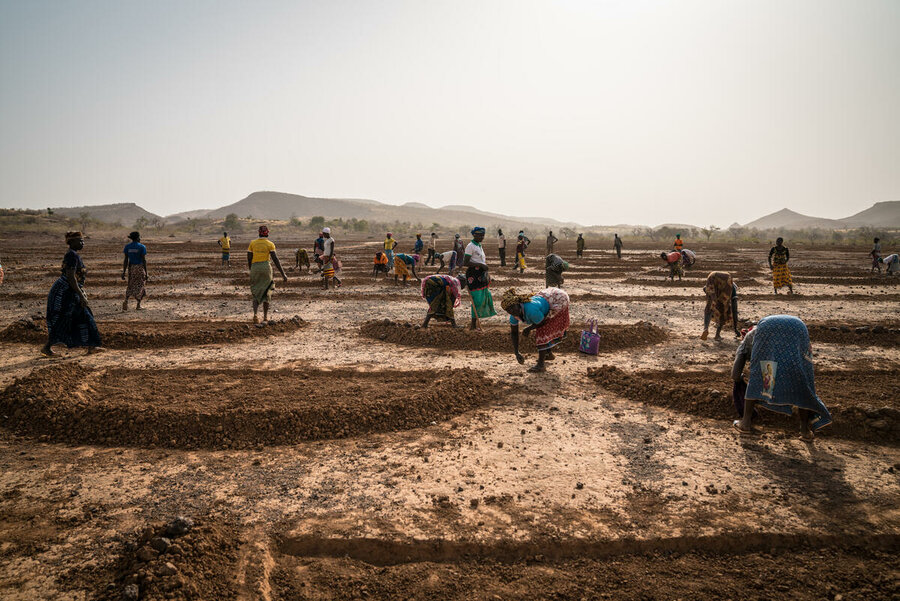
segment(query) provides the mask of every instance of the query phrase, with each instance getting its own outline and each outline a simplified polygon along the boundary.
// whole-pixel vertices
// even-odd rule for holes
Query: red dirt
[[[216,321],[194,320],[159,322],[127,321],[99,321],[98,325],[104,347],[115,349],[166,348],[232,342],[252,337],[265,337],[293,332],[307,325],[298,315],[288,319],[282,319],[262,324],[241,323],[232,321]],[[0,332],[0,341],[37,344],[47,342],[46,321],[29,317],[14,322]]]
[[[16,432],[69,443],[187,448],[245,448],[287,444],[308,440],[339,438],[373,432],[405,430],[441,421],[502,397],[511,389],[506,386],[494,384],[477,371],[459,370],[404,372],[400,380],[396,372],[366,372],[350,369],[329,371],[280,369],[267,371],[182,369],[160,370],[113,369],[94,372],[76,364],[47,367],[12,383],[0,396],[0,417],[4,426]]]
[[[816,391],[834,417],[834,423],[822,431],[822,435],[886,442],[893,444],[900,443],[900,382],[895,371],[855,370],[825,370],[816,372]],[[736,418],[731,394],[732,384],[729,373],[710,371],[690,371],[670,370],[626,372],[614,366],[603,366],[587,370],[590,377],[604,388],[632,400],[706,417],[726,420]],[[790,418],[763,411],[762,423],[787,427]]]
[[[444,324],[431,324],[426,330],[414,324],[385,320],[366,322],[359,330],[362,336],[386,342],[407,346],[495,352],[511,352],[510,330],[508,326],[487,326],[480,332],[473,332],[463,328],[453,329]],[[649,346],[667,340],[667,331],[646,322],[638,322],[634,324],[620,325],[607,324],[599,326],[601,353],[613,352],[626,348]],[[580,339],[581,325],[574,325],[569,329],[566,339],[558,346],[558,350],[564,352],[577,352]],[[523,351],[536,352],[533,335],[519,340]]]

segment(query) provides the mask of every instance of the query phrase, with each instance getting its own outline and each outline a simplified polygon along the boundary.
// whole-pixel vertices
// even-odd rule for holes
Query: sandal
[[[737,430],[740,434],[745,435],[752,435],[757,432],[751,427],[750,429],[743,429],[740,425],[740,420],[733,420],[732,427]]]

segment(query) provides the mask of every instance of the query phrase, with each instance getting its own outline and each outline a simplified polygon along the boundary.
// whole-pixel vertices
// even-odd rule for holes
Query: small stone
[[[154,549],[161,554],[166,552],[171,543],[170,539],[163,537],[155,537],[149,541],[149,545]]]
[[[177,568],[171,562],[167,562],[157,570],[158,575],[163,576],[161,577],[174,576],[178,572]]]
[[[503,447],[503,442],[498,442],[497,444],[497,448],[500,449],[504,448]]]
[[[183,555],[183,550],[177,543],[169,545],[167,550],[167,554],[172,555]]]
[[[178,516],[166,527],[166,533],[173,536],[182,536],[191,530],[194,526],[194,521],[190,518],[182,516]]]
[[[122,595],[122,601],[137,601],[139,598],[139,588],[137,584],[129,584],[124,587]]]
[[[158,552],[151,548],[146,546],[140,548],[137,552],[137,557],[140,561],[147,562],[151,561],[158,556]]]
[[[581,490],[584,488],[584,484],[581,482],[577,482],[576,485],[576,489]]]
[[[475,498],[474,498],[470,500],[470,506],[473,510],[479,506],[479,499]]]

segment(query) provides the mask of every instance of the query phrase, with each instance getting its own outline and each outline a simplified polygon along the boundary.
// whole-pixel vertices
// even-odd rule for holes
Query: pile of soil
[[[368,321],[360,327],[361,336],[400,345],[455,350],[475,350],[491,352],[511,352],[510,330],[508,326],[487,326],[481,331],[472,331],[462,328],[454,329],[445,324],[433,322],[425,329],[410,323],[387,320]],[[611,324],[597,326],[600,336],[600,353],[616,352],[623,349],[655,345],[668,339],[666,331],[648,322],[621,325]],[[579,343],[581,327],[573,325],[569,330],[566,338],[554,351],[577,352]],[[526,338],[520,336],[520,347],[523,352],[536,352],[533,333]]]
[[[253,324],[244,322],[195,320],[158,322],[132,321],[98,321],[103,347],[113,349],[167,348],[239,341],[251,337],[264,337],[293,332],[307,325],[298,315],[288,319],[272,320],[263,324]],[[28,317],[14,322],[0,332],[0,341],[40,344],[47,342],[46,322],[43,318]]]
[[[822,370],[815,373],[816,391],[833,416],[833,424],[820,431],[825,435],[900,444],[900,381],[893,370]],[[731,395],[733,385],[729,373],[710,371],[652,370],[629,373],[614,366],[604,366],[588,369],[588,375],[602,387],[632,400],[711,418],[727,420],[737,418]],[[796,425],[791,418],[763,410],[760,421],[768,425],[779,426],[796,430]]]
[[[192,525],[193,520],[178,519],[183,524],[192,524],[187,532],[183,533],[184,527],[172,529],[180,523],[175,521],[167,525],[160,524],[144,529],[135,541],[130,541],[120,559],[106,570],[107,574],[102,579],[108,583],[97,595],[98,601],[119,601],[132,599],[146,601],[215,599],[220,600],[237,599],[240,589],[236,567],[239,559],[240,546],[244,541],[238,528],[220,524],[204,524]]]
[[[853,344],[869,346],[895,347],[900,346],[900,328],[876,324],[855,325],[827,323],[807,323],[811,341],[817,342],[841,344]]]
[[[110,369],[93,371],[76,363],[43,368],[15,382],[0,394],[0,423],[15,432],[69,443],[187,448],[252,448],[415,428],[442,421],[505,396],[512,388],[489,381],[481,372],[466,369],[404,372],[401,379],[395,371],[364,372],[352,369],[320,370],[181,369],[161,370]]]

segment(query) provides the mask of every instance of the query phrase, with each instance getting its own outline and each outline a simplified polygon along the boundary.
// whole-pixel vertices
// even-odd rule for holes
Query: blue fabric
[[[130,265],[141,265],[144,261],[144,257],[147,253],[146,245],[136,242],[131,242],[124,247],[123,252],[128,258]]]
[[[416,254],[420,254],[422,251],[424,247],[424,243],[421,239],[417,239],[414,246],[414,250]]]
[[[396,258],[400,258],[403,262],[410,266],[415,266],[415,259],[411,256],[403,253],[399,253],[395,255]]]
[[[66,276],[62,275],[53,285],[48,295],[46,320],[50,344],[65,343],[69,348],[78,347],[101,347],[101,338],[91,311],[81,306],[80,296],[72,289]],[[84,265],[78,253],[70,249],[66,254],[63,261],[63,274],[67,268],[74,268],[76,272],[76,280],[83,283]]]
[[[814,431],[832,423],[832,416],[816,394],[809,334],[806,326],[799,318],[786,315],[774,315],[763,318],[757,326],[750,362],[750,375],[745,398],[758,400],[756,405],[782,414],[791,415],[794,408],[812,411],[815,415],[810,422]]]
[[[531,301],[522,304],[524,315],[524,322],[529,325],[537,325],[544,321],[550,311],[550,305],[547,299],[541,296],[533,296]],[[518,325],[521,321],[510,314],[509,323],[512,325]]]

